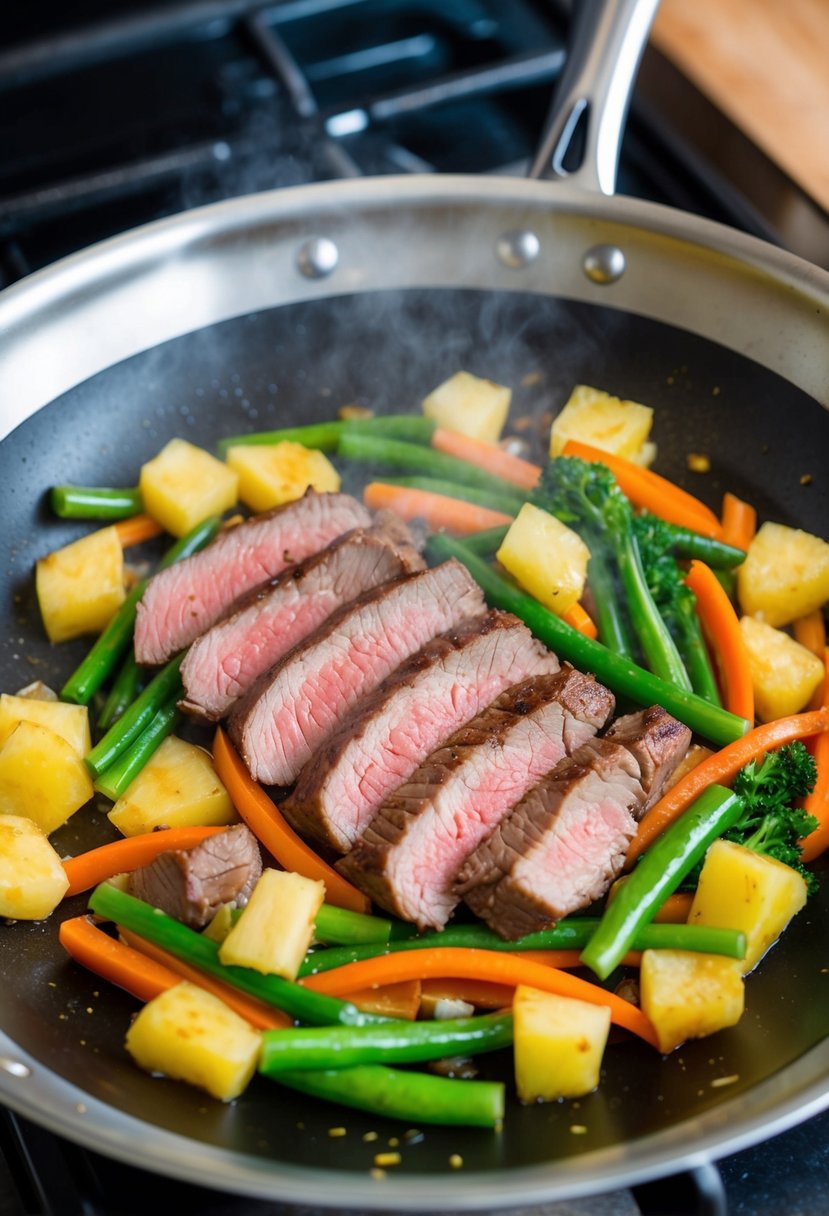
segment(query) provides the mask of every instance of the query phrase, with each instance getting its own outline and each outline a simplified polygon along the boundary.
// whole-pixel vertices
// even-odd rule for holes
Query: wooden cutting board
[[[828,212],[829,208],[829,0],[662,0],[652,35],[655,45],[738,127]]]

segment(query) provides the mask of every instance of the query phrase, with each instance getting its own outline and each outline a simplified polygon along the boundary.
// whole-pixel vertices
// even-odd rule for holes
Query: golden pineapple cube
[[[434,419],[438,427],[493,444],[499,440],[508,415],[512,396],[512,389],[464,371],[459,371],[428,394],[422,402],[424,416]]]
[[[0,748],[0,806],[4,813],[30,818],[48,836],[93,796],[92,780],[84,762],[69,743],[50,729],[31,721],[20,721]]]
[[[15,696],[20,698],[41,701],[55,702],[59,700],[58,694],[50,686],[39,680],[35,680],[24,687],[16,691]]]
[[[565,613],[583,595],[590,552],[581,538],[549,512],[528,503],[522,507],[507,533],[496,555],[497,559],[522,587],[557,615]]]
[[[735,929],[745,933],[747,943],[746,956],[740,965],[745,973],[753,968],[806,903],[807,889],[804,879],[796,870],[772,858],[758,854],[734,842],[718,839],[708,849],[687,923]]]
[[[784,632],[752,617],[744,616],[739,621],[740,632],[746,649],[754,692],[756,717],[762,722],[767,722],[796,713],[804,707],[823,680],[825,666],[812,652]]]
[[[629,400],[622,400],[603,391],[584,385],[576,385],[564,407],[554,420],[550,437],[550,456],[559,456],[568,440],[578,441],[642,464],[650,464],[655,454],[655,447],[647,446],[653,419],[653,409]]]
[[[226,458],[229,466],[239,477],[239,499],[255,512],[262,512],[302,497],[309,488],[322,492],[338,492],[341,484],[340,475],[323,452],[295,442],[284,441],[273,445],[237,445],[228,449]]]
[[[203,931],[203,935],[219,944],[227,937],[233,925],[236,905],[232,903],[225,903],[220,906]]]
[[[716,955],[674,950],[646,950],[642,957],[640,971],[640,991],[641,1007],[654,1026],[660,1051],[666,1054],[688,1039],[705,1037],[738,1023],[744,1010],[744,985],[740,961]]]
[[[98,530],[40,559],[36,564],[36,593],[46,633],[51,642],[59,642],[89,633],[97,633],[102,631],[125,599],[123,549],[114,526]]]
[[[294,979],[312,941],[316,916],[325,898],[325,884],[291,872],[266,868],[261,876],[239,918],[220,946],[219,957],[223,964],[249,967],[267,974],[275,974],[288,979]]]
[[[108,816],[113,825],[126,836],[141,834],[160,827],[224,826],[238,821],[235,809],[225,788],[217,776],[212,759],[202,748],[171,735],[164,741],[114,805]]]
[[[513,1005],[514,1031],[514,1063],[517,1091],[521,1102],[547,1101],[584,1095],[596,1088],[599,1082],[600,1066],[610,1027],[610,1010],[606,1007],[548,993],[520,985],[516,990]]]
[[[150,1072],[159,1073],[198,1086],[222,1101],[229,1101],[242,1094],[256,1070],[261,1046],[261,1035],[216,996],[186,981],[182,981],[148,1002],[133,1021],[126,1038],[126,1048],[139,1066]]]
[[[0,917],[28,920],[38,920],[49,916],[62,899],[69,885],[69,881],[59,857],[41,829],[29,818],[11,814],[0,814]]]
[[[829,598],[829,543],[816,536],[801,530],[766,521],[760,528],[750,544],[746,559],[738,569],[737,576],[738,597],[743,612],[772,626],[784,626],[822,606]]]
[[[221,514],[238,502],[238,478],[236,473],[208,452],[182,439],[174,438],[168,442],[158,455],[143,465],[140,473],[139,486],[145,510],[167,531],[177,537],[184,536],[206,517]]]
[[[0,694],[0,748],[20,722],[27,721],[44,727],[67,741],[81,760],[91,748],[91,742],[88,711],[87,706],[75,705],[56,701],[38,700],[19,695]]]

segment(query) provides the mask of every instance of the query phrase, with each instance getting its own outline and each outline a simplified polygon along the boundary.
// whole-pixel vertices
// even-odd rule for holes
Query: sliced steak
[[[621,868],[639,816],[648,801],[657,795],[673,767],[682,761],[690,740],[690,732],[658,706],[620,719],[605,737],[590,740],[533,787],[490,837],[472,854],[459,872],[456,890],[473,910],[504,938],[514,939],[540,929],[601,897]]]
[[[152,863],[133,872],[130,876],[129,889],[133,895],[194,928],[203,928],[222,904],[234,902],[240,907],[246,903],[263,870],[257,840],[245,825],[241,824],[209,837],[189,850],[170,850],[159,855]]]
[[[354,530],[336,539],[331,545],[278,575],[275,579],[244,597],[232,612],[194,641],[180,667],[185,694],[179,708],[209,721],[219,721],[252,684],[342,606],[368,590],[402,574],[424,569],[424,560],[404,534],[405,525],[392,529],[382,526]]]
[[[302,771],[295,791],[280,807],[296,829],[345,853],[352,847],[386,797],[406,781],[429,754],[509,687],[531,676],[557,672],[560,663],[515,616],[492,610],[433,640],[393,672],[375,691],[362,699],[355,710]]]
[[[439,633],[443,633],[484,610],[483,594],[463,565],[453,559],[437,567],[401,577],[363,596],[338,612],[256,684],[236,706],[230,718],[230,733],[253,777],[268,784],[290,785],[316,749],[323,745],[358,699],[378,686],[396,667]]]
[[[139,663],[149,665],[162,664],[213,625],[239,597],[329,544],[336,537],[356,527],[367,527],[372,522],[368,510],[354,498],[343,494],[325,494],[310,492],[300,499],[224,531],[203,550],[154,575],[138,605],[135,630],[135,654]]]
[[[559,673],[529,679],[510,689],[424,761],[408,781],[385,801],[352,851],[336,864],[339,870],[383,907],[422,928],[442,928],[460,898],[455,891],[455,876],[465,860],[534,783],[603,726],[613,709],[613,695],[594,680],[566,665]]]

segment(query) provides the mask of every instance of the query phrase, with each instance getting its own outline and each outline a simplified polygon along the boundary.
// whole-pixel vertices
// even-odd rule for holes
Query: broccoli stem
[[[600,545],[595,543],[588,545],[592,553],[588,565],[588,582],[595,606],[599,637],[603,645],[615,653],[627,659],[633,659],[633,647],[627,622],[620,606],[613,573]]]
[[[679,642],[679,648],[690,679],[693,692],[716,706],[722,706],[719,690],[699,624],[698,619],[694,613],[685,623],[684,633]]]

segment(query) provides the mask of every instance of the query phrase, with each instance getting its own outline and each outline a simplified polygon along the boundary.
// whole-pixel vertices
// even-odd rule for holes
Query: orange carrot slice
[[[740,630],[737,615],[726,592],[710,568],[701,561],[693,559],[685,581],[694,593],[697,603],[697,610],[704,636],[715,657],[720,676],[725,707],[731,712],[752,722],[754,718],[754,694],[748,655]]]
[[[722,539],[725,543],[743,550],[747,550],[756,533],[757,513],[754,507],[727,491],[723,497],[722,514]]]
[[[793,628],[795,639],[822,660],[827,643],[825,622],[822,610],[817,609],[811,613],[794,621]]]
[[[575,602],[560,618],[583,635],[595,640],[598,636],[597,626],[581,604]]]
[[[431,446],[437,450],[460,459],[526,490],[535,489],[542,471],[540,467],[507,452],[496,445],[438,427],[432,435]]]
[[[160,535],[164,532],[164,528],[148,515],[140,514],[127,519],[117,521],[114,525],[121,547],[126,548],[143,543]]]
[[[829,730],[815,736],[812,751],[817,768],[817,780],[812,793],[803,800],[803,809],[818,819],[818,825],[808,836],[801,840],[802,861],[809,862],[815,859],[829,847]],[[824,649],[823,655],[826,673],[824,679],[821,692],[822,703],[824,712],[829,712],[829,649]]]
[[[184,827],[144,833],[102,846],[64,861],[63,866],[70,883],[66,897],[88,890],[116,874],[132,871],[150,863],[163,852],[178,849],[186,850],[195,846],[210,836],[226,830],[221,827]]]
[[[421,1000],[428,999],[462,1000],[478,1008],[498,1009],[511,1007],[514,995],[514,987],[482,980],[433,978],[423,980],[421,984]]]
[[[170,968],[115,940],[99,929],[85,915],[64,921],[59,928],[59,940],[69,955],[89,970],[146,1002],[180,982],[181,977]]]
[[[366,485],[363,496],[365,505],[373,510],[388,509],[395,510],[404,520],[422,519],[433,530],[443,529],[460,535],[464,535],[512,523],[511,516],[472,503],[427,491],[375,482]]]
[[[251,778],[223,730],[218,728],[214,739],[213,758],[216,771],[240,816],[266,849],[283,868],[325,883],[327,901],[341,907],[364,913],[370,911],[370,901],[313,851],[292,829],[260,785]]]
[[[348,994],[348,1000],[362,1010],[395,1019],[406,1020],[416,1020],[419,1011],[421,1000],[421,984],[419,980],[411,980],[386,985],[374,988],[365,988]]]

